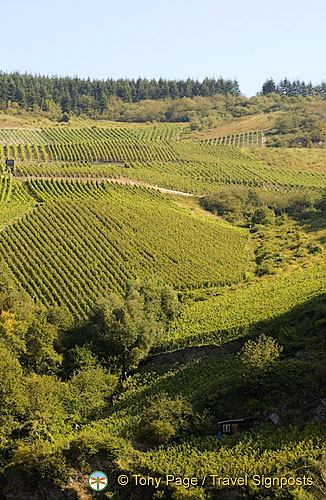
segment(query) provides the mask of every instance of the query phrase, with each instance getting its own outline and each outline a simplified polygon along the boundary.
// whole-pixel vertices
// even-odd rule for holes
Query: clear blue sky
[[[122,77],[135,78],[139,77],[177,79],[190,77],[202,79],[206,76],[211,77],[237,78],[243,93],[249,96],[259,91],[264,80],[271,76],[277,81],[284,77],[319,83],[326,78],[325,50],[326,46],[326,0],[235,0],[231,1],[209,0],[70,0],[17,0],[11,3],[7,1],[2,3],[1,44],[0,70],[26,72],[36,74],[88,77],[101,79]]]

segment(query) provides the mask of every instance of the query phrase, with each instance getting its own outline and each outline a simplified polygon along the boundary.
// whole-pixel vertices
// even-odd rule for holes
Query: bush
[[[12,464],[23,469],[24,473],[35,477],[35,476],[47,479],[56,483],[59,481],[67,481],[69,478],[70,469],[62,452],[58,450],[54,450],[52,445],[47,442],[38,441],[33,444],[19,443],[13,454]]]
[[[308,253],[310,254],[314,254],[319,253],[319,254],[323,253],[323,249],[321,245],[317,244],[310,244],[308,247]]]
[[[140,361],[146,357],[153,346],[159,341],[169,324],[178,315],[180,306],[176,292],[170,286],[163,286],[153,282],[143,283],[142,282],[128,283],[124,298],[112,293],[107,299],[103,299],[97,303],[91,312],[86,328],[86,333],[89,332],[89,340],[103,357],[116,356],[120,358],[120,363],[124,371],[129,371],[137,367]]]
[[[146,439],[146,441],[150,442],[156,445],[160,445],[165,444],[176,434],[176,430],[174,426],[170,422],[162,420],[157,419],[150,422],[146,425],[143,431],[142,437]]]
[[[118,377],[107,372],[102,367],[98,366],[94,368],[86,368],[79,371],[73,375],[69,382],[69,388],[71,396],[70,403],[70,411],[73,415],[75,411],[74,419],[83,422],[84,420],[98,418],[107,405],[107,400],[114,392],[118,383]]]
[[[239,354],[245,374],[251,375],[255,372],[265,372],[270,370],[275,361],[280,355],[283,349],[283,347],[277,344],[274,338],[261,334],[256,341],[248,340],[244,345]]]
[[[276,273],[275,269],[272,263],[265,263],[257,267],[256,271],[256,275],[261,277],[262,276],[268,274],[266,275],[271,275]]]
[[[66,113],[64,113],[59,121],[66,123],[68,123],[70,120],[70,118],[68,114]]]
[[[57,453],[46,456],[42,458],[36,462],[35,466],[40,476],[48,481],[52,481],[56,482],[61,481],[68,482],[70,473],[70,468],[67,463],[65,458],[61,453]]]
[[[252,217],[252,223],[255,225],[259,224],[262,225],[269,225],[274,223],[275,217],[274,212],[267,207],[262,207],[255,210]]]
[[[67,458],[83,470],[88,470],[88,464],[91,462],[95,455],[100,454],[104,456],[106,460],[113,461],[125,458],[130,452],[128,444],[121,438],[110,435],[104,428],[101,432],[97,429],[89,429],[81,432],[70,444],[70,446],[66,453]]]
[[[174,399],[170,398],[167,393],[163,392],[150,399],[150,403],[139,426],[138,437],[144,441],[149,441],[154,443],[152,444],[162,444],[168,442],[177,432],[188,428],[190,421],[189,417],[193,415],[192,406],[183,397],[178,396]]]

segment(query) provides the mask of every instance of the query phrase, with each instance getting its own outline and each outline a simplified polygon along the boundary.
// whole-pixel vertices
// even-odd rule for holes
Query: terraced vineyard
[[[169,347],[177,347],[199,343],[222,342],[245,335],[251,331],[261,330],[268,322],[287,313],[291,310],[312,299],[326,293],[326,266],[315,266],[314,268],[295,271],[290,275],[260,282],[221,295],[202,302],[196,303],[186,308],[179,319],[171,329],[169,337]]]
[[[0,145],[21,145],[34,144],[38,145],[47,144],[48,140],[46,134],[42,133],[43,132],[38,130],[20,129],[0,129]]]
[[[46,145],[11,145],[7,144],[6,146],[0,145],[0,162],[9,159],[13,159],[19,162],[35,162],[39,163],[46,162],[109,162],[133,160],[147,161],[153,159],[164,161],[172,161],[177,159],[176,153],[168,142],[160,141],[138,140],[137,138],[124,140],[117,139],[98,141],[92,141],[76,143],[63,143],[57,142]]]
[[[36,202],[23,187],[21,183],[8,176],[0,176],[0,230],[6,224],[22,216],[34,206],[35,206]]]
[[[42,165],[35,163],[20,163],[15,169],[15,176],[19,177],[26,176],[37,176],[42,177],[46,176],[61,177],[97,177],[102,176],[108,178],[115,178],[124,177],[126,172],[126,168],[122,168],[117,164],[98,164],[71,162],[69,163],[57,162],[55,163],[43,163]]]
[[[154,140],[173,141],[179,139],[182,129],[179,125],[157,125],[155,126],[139,127],[125,128],[127,127],[113,128],[102,128],[98,127],[74,129],[62,128],[48,128],[42,130],[42,136],[46,139],[48,143],[76,143],[94,141],[117,140],[131,140],[135,139],[144,140]]]
[[[321,425],[309,428],[305,431],[290,428],[284,429],[277,429],[273,432],[269,429],[259,432],[247,434],[243,436],[234,436],[234,439],[220,442],[216,436],[210,436],[206,438],[198,438],[179,445],[174,445],[142,454],[140,467],[144,474],[153,475],[157,474],[161,477],[165,477],[172,469],[176,477],[184,474],[188,477],[197,477],[201,484],[210,484],[210,490],[222,490],[226,485],[209,482],[210,475],[212,470],[218,475],[218,471],[222,470],[226,477],[245,477],[246,473],[251,479],[255,474],[259,477],[269,477],[286,476],[290,468],[302,469],[302,463],[311,463],[326,451],[325,442],[325,426]]]
[[[243,251],[247,236],[244,231],[210,224],[206,221],[191,218],[152,190],[118,186],[106,183],[36,181],[32,179],[22,185],[8,177],[3,177],[1,181],[2,225],[21,216],[37,203],[47,203],[3,232],[3,256],[10,255],[15,276],[31,291],[43,287],[38,297],[45,303],[66,303],[76,316],[83,315],[95,297],[94,293],[103,294],[110,290],[122,291],[125,281],[136,276],[155,273],[162,278],[164,267],[170,270],[165,280],[178,288],[188,288],[230,283],[240,280],[246,266],[247,253]],[[278,190],[307,189],[320,191],[326,184],[326,174],[322,172],[293,170],[266,165],[237,146],[258,144],[262,136],[260,132],[243,134],[242,139],[233,137],[233,146],[223,145],[232,141],[180,141],[182,129],[179,125],[157,125],[149,127],[89,128],[74,129],[67,127],[50,128],[39,131],[1,131],[0,159],[12,158],[16,160],[15,175],[45,175],[61,177],[70,176],[122,178],[199,195],[219,190],[222,186],[239,185]],[[45,261],[37,242],[37,231],[49,231],[51,212],[55,221],[65,221],[57,230],[56,238],[46,232],[43,236],[49,241],[49,248],[44,250],[48,258],[58,252],[53,245],[64,240],[60,232],[66,226],[80,243],[78,247],[78,269],[73,271],[71,262],[73,257],[66,247],[64,257],[69,264],[69,273],[76,280],[70,286],[57,260],[52,261],[52,272],[60,284],[60,291],[55,290],[49,274],[35,288],[36,268],[45,269]],[[77,226],[87,228],[87,216],[91,222],[93,235],[100,248],[105,247],[110,238],[110,231],[121,229],[121,235],[115,233],[110,264],[105,262],[102,253],[96,253],[93,244],[78,233]],[[36,265],[31,256],[24,255],[30,271],[22,270],[17,248],[12,247],[14,241],[24,249],[28,233],[34,234],[32,247],[38,260]],[[175,235],[162,224],[165,217],[170,218],[169,226],[177,228],[182,239],[182,220],[185,225],[185,234],[194,244],[190,253],[186,241],[172,242]],[[226,250],[228,246],[226,233],[230,239],[230,245],[239,245],[239,252],[230,252],[237,256],[232,265]],[[85,279],[84,291],[79,299],[73,290],[77,285],[79,272]],[[98,278],[95,269],[90,273],[86,263],[85,255],[98,264]],[[119,264],[105,283],[104,278],[115,258]],[[141,245],[128,241],[128,231],[140,237]],[[162,235],[153,229],[155,225],[164,233],[168,232],[169,238],[163,245]],[[222,248],[214,248],[214,237],[220,240]],[[207,239],[203,244],[200,237],[201,230]],[[126,204],[130,207],[134,220],[125,208]],[[195,255],[200,255],[200,265],[196,260]],[[87,288],[92,291],[86,300]],[[212,330],[206,325],[208,336]],[[70,210],[74,217],[67,217]],[[148,230],[151,237],[144,237]]]
[[[211,192],[224,185],[236,184],[271,189],[307,189],[320,190],[326,186],[326,172],[316,172],[312,170],[298,170],[268,166],[239,149],[228,146],[220,146],[190,142],[170,142],[144,139],[124,140],[109,140],[78,143],[54,143],[43,146],[13,145],[0,146],[0,157],[3,161],[8,157],[16,160],[16,175],[53,175],[57,176],[84,175],[96,176],[101,175],[111,178],[124,177],[163,187],[200,195]]]
[[[10,199],[11,195],[12,187],[12,177],[8,177],[2,176],[4,177],[0,177],[0,202],[6,202]]]
[[[135,139],[146,140],[157,140],[174,141],[179,139],[182,131],[182,126],[171,124],[173,125],[158,125],[143,127],[127,127],[113,128],[95,127],[79,128],[75,129],[62,127],[38,129],[39,130],[25,129],[0,129],[0,144],[5,145],[43,145],[53,143],[62,143],[60,144],[112,140],[131,140]]]
[[[124,489],[123,498],[211,499],[219,496],[219,486],[205,483],[209,473],[232,477],[257,474],[292,477],[312,472],[320,479],[324,470],[325,426],[315,421],[325,396],[323,303],[326,292],[324,201],[322,191],[326,184],[322,153],[317,153],[308,169],[299,167],[303,154],[284,152],[285,163],[274,159],[273,152],[264,153],[262,132],[252,132],[202,142],[187,140],[179,124],[143,126],[125,125],[79,128],[61,124],[42,130],[0,130],[0,367],[4,373],[0,387],[4,409],[0,416],[0,471],[2,479],[10,456],[9,481],[13,470],[28,472],[38,485],[55,483],[56,492],[64,483],[68,494],[87,492],[84,479],[86,467],[93,471],[94,461],[108,465],[112,478],[124,471],[128,477],[136,473],[162,478],[167,474],[200,478],[203,487],[189,489],[163,483],[155,493],[152,487],[137,489],[131,483]],[[309,492],[293,488],[276,495],[269,489],[232,491],[248,498],[313,498]],[[220,437],[221,421],[249,416],[256,420],[251,432]],[[108,497],[120,498],[121,491],[111,481]],[[279,417],[279,426],[269,423],[271,414]],[[9,158],[15,160],[13,171],[4,161]],[[0,498],[7,487],[0,484]],[[239,189],[232,186],[249,186],[254,189]],[[213,193],[201,200],[195,196]]]
[[[127,169],[115,169],[116,174],[145,182],[200,195],[218,190],[221,186],[234,184],[255,187],[262,187],[270,189],[281,189],[306,188],[320,190],[326,186],[326,173],[290,171],[280,168],[268,167],[242,157],[238,162],[231,159],[222,159],[221,162],[209,163],[181,162],[177,163],[169,162],[130,162]]]
[[[46,202],[35,211],[6,228],[0,235],[0,252],[17,280],[31,295],[47,305],[56,304],[65,305],[78,317],[83,317],[95,299],[113,291],[122,292],[127,281],[138,277],[155,276],[180,289],[235,282],[240,280],[248,265],[246,247],[248,235],[245,230],[219,225],[190,214],[167,200],[158,191],[107,183],[57,181],[28,181],[25,189],[39,202]]]
[[[227,145],[235,147],[243,148],[258,147],[262,147],[265,143],[265,139],[263,131],[251,131],[242,133],[223,136],[215,138],[205,139],[200,142],[204,143],[220,145]]]
[[[0,143],[0,163],[9,158],[16,160],[16,173],[22,175],[102,175],[108,177],[125,177],[154,185],[200,195],[214,191],[223,185],[235,184],[272,189],[323,189],[326,185],[326,173],[313,171],[268,166],[253,155],[236,146],[247,145],[257,145],[262,139],[262,132],[252,132],[222,139],[203,141],[180,141],[181,127],[176,125],[143,127],[102,128],[98,127],[73,129],[61,127],[44,129],[40,131],[29,131],[7,130],[2,132],[3,144]]]

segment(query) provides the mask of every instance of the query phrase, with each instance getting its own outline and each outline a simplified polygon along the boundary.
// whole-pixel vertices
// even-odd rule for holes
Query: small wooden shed
[[[224,435],[231,435],[247,431],[251,429],[255,423],[256,419],[253,417],[247,417],[249,418],[236,419],[224,420],[218,422],[219,430],[219,434]]]
[[[14,169],[14,160],[10,159],[7,159],[6,162],[6,166],[12,170]]]

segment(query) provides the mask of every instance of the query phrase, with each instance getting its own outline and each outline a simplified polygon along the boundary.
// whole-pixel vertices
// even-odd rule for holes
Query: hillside
[[[37,209],[1,232],[1,254],[18,281],[33,295],[46,305],[58,304],[67,307],[78,317],[86,315],[89,307],[96,299],[113,291],[122,292],[128,280],[150,277],[162,280],[179,289],[228,284],[241,280],[249,264],[248,232],[243,230],[205,220],[177,207],[158,192],[146,188],[123,186],[119,184],[70,181],[28,181],[25,188],[40,204]],[[40,247],[40,240],[45,242]],[[69,283],[66,277],[69,273]]]
[[[41,109],[27,110],[21,105],[4,110],[0,116],[0,373],[0,497],[5,500],[94,499],[240,500],[320,500],[326,496],[325,468],[326,446],[325,244],[326,238],[325,215],[326,162],[323,86],[306,96],[267,92],[250,99],[224,92],[180,98],[121,101],[116,97],[108,103],[107,113],[75,110]],[[96,469],[109,475],[109,489],[93,494],[86,480]],[[229,436],[222,425],[224,421],[251,422],[240,432]],[[163,123],[145,123],[149,115]],[[128,478],[124,486],[119,482],[122,475]],[[18,486],[12,491],[12,478]]]

